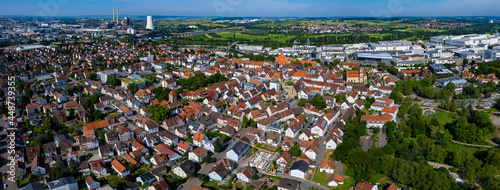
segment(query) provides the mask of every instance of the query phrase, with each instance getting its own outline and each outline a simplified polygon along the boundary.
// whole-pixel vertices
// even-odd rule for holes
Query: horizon
[[[148,15],[170,17],[227,17],[282,18],[321,18],[344,17],[369,17],[378,18],[403,17],[499,17],[500,13],[497,8],[500,7],[500,1],[488,0],[411,0],[391,0],[387,1],[379,0],[358,0],[354,2],[345,2],[341,0],[330,1],[326,0],[313,0],[306,2],[295,0],[256,0],[252,1],[232,0],[187,0],[183,1],[163,0],[151,0],[139,2],[128,0],[86,0],[82,1],[68,0],[26,0],[9,2],[0,8],[3,16],[31,16],[54,17],[71,17],[112,16],[114,4],[120,7],[120,16],[142,16]]]

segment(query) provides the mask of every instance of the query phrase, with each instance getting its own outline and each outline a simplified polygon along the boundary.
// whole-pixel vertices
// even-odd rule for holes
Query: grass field
[[[320,169],[318,169],[315,174],[314,177],[313,181],[321,184],[322,185],[327,186],[328,184],[328,178],[325,172],[326,171],[321,172],[318,170]]]
[[[454,113],[445,112],[440,110],[436,110],[436,113],[432,115],[424,116],[423,118],[426,122],[430,122],[432,118],[436,118],[439,122],[440,125],[443,126],[449,123],[452,123],[454,119],[455,119],[460,115],[458,115]]]
[[[198,35],[187,37],[186,37],[187,39],[200,40],[206,40],[210,39],[207,35],[203,34],[199,35]]]
[[[411,28],[407,28],[405,29],[397,29],[394,31],[407,32],[423,31],[428,32],[446,32],[446,30],[440,29],[425,29]]]
[[[228,31],[224,32],[216,33],[219,35],[224,39],[230,39],[234,37],[238,38],[254,40],[270,40],[282,42],[285,42],[290,39],[294,38],[293,36],[289,36],[273,34],[263,35],[256,35],[242,34],[241,31]],[[221,38],[217,38],[215,39],[219,39]]]

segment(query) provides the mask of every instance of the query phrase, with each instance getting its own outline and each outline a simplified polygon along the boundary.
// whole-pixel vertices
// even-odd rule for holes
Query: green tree
[[[297,105],[300,106],[304,106],[305,104],[306,102],[307,104],[307,99],[300,99]]]
[[[138,87],[137,84],[133,83],[127,85],[127,89],[129,89],[133,92],[131,93],[134,94],[138,91]]]
[[[242,123],[242,127],[245,128],[248,126],[248,120],[246,116],[247,115],[243,116]]]
[[[92,73],[89,75],[89,79],[92,80],[97,80],[97,75],[94,73]]]
[[[300,146],[301,145],[296,144],[298,145],[295,145],[289,148],[291,149],[289,149],[290,155],[297,157],[301,155]]]

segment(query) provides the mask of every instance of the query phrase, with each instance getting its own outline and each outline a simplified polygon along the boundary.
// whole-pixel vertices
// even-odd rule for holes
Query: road
[[[316,158],[316,166],[311,176],[310,180],[312,181],[316,172],[317,171],[322,160],[324,159],[325,155],[326,149],[325,145],[327,137],[328,137],[328,133],[332,130],[335,123],[335,122],[325,128],[325,134],[321,137],[320,137],[318,142],[320,147],[319,147]]]
[[[429,165],[433,166],[434,167],[440,168],[443,167],[449,170],[451,168],[453,168],[453,166],[445,164],[435,163],[436,162],[427,161]],[[458,175],[457,173],[450,173],[450,174],[454,179],[458,179],[462,180]]]
[[[312,187],[320,189],[328,189],[328,188],[318,184],[312,181],[304,179],[294,177],[290,175],[286,174],[277,173],[276,176],[283,178],[293,179],[301,182],[300,187],[300,189],[304,190],[308,190]]]

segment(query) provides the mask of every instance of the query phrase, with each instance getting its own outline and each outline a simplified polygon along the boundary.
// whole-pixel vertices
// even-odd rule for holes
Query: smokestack
[[[113,23],[115,20],[115,6],[113,6]]]
[[[119,7],[117,4],[117,14],[116,21],[118,25],[119,23]]]

